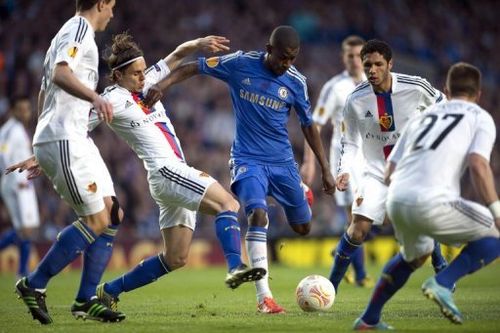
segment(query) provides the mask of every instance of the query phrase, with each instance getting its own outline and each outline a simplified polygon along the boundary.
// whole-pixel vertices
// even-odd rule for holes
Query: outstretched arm
[[[333,194],[335,191],[335,181],[331,173],[330,167],[326,157],[324,151],[320,136],[317,127],[313,124],[301,127],[304,134],[304,136],[313,152],[320,165],[321,170],[322,174],[323,190],[328,194]]]
[[[151,106],[155,104],[163,95],[163,91],[166,91],[172,85],[185,80],[199,73],[198,65],[199,64],[195,61],[183,64],[175,69],[167,75],[164,79],[150,87],[144,102],[146,105]]]
[[[314,179],[316,166],[315,163],[315,156],[313,151],[307,142],[304,143],[304,151],[303,162],[301,168],[301,175],[304,182],[305,183],[310,186],[312,185]],[[314,124],[320,134],[322,126],[319,124]]]
[[[202,51],[206,53],[215,53],[223,51],[227,51],[230,49],[228,45],[230,41],[226,38],[221,36],[207,36],[205,37],[196,39],[185,42],[181,44],[171,53],[167,56],[164,60],[169,68],[171,70],[175,69],[184,59],[186,57],[198,51]]]

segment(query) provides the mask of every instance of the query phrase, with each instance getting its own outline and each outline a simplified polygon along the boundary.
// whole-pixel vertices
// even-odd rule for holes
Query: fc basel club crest
[[[385,114],[379,117],[379,122],[381,126],[382,127],[386,130],[390,130],[393,123],[393,118],[392,116],[385,113]]]
[[[280,87],[278,91],[279,97],[284,100],[285,99],[287,98],[288,94],[288,90],[284,87]]]

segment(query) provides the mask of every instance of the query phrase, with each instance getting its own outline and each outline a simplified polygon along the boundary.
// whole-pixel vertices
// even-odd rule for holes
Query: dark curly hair
[[[380,40],[374,39],[372,39],[365,43],[360,53],[362,60],[365,56],[365,55],[377,52],[388,62],[392,59],[392,51],[390,46],[385,42]]]
[[[112,69],[125,63],[130,60],[144,55],[143,52],[133,38],[128,32],[124,32],[113,36],[112,41],[112,45],[106,48],[104,57],[111,71],[109,78],[112,82],[116,82],[115,72],[118,70],[122,71],[126,69],[130,64],[124,66],[118,69],[114,70]]]

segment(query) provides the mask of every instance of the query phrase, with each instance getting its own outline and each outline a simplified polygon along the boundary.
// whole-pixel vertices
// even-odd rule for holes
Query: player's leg
[[[351,257],[360,247],[366,238],[371,229],[372,224],[377,225],[382,224],[385,217],[385,200],[387,193],[387,187],[378,180],[369,176],[365,176],[356,195],[352,208],[353,219],[346,232],[342,235],[335,251],[334,263],[329,278],[338,293],[338,287],[351,261]]]
[[[358,251],[370,229],[373,221],[365,216],[354,214],[353,221],[349,226],[346,232],[342,236],[336,248],[334,262],[329,278],[338,293],[338,287],[346,272],[351,262],[352,255]]]
[[[241,257],[241,241],[240,226],[238,220],[239,203],[217,182],[213,182],[208,187],[200,203],[199,211],[203,213],[215,216],[215,229],[217,237],[222,247],[229,271],[234,270],[242,264]]]
[[[10,177],[10,175],[6,175],[7,178],[2,181],[2,196],[14,228],[5,234],[3,239],[0,242],[0,250],[11,244],[16,245],[19,251],[19,257],[18,276],[21,277],[25,276],[29,273],[28,268],[32,237],[39,225],[39,214],[35,191],[33,185],[28,182],[27,186],[19,187],[17,177]]]
[[[214,180],[209,185],[200,202],[198,210],[203,213],[216,216],[215,222],[216,234],[221,245],[228,267],[228,273],[225,280],[227,286],[234,289],[245,282],[260,280],[266,273],[264,269],[257,267],[249,267],[241,261],[241,242],[240,225],[238,219],[238,213],[240,205],[229,192],[224,189],[219,183]]]
[[[402,246],[402,252],[397,254],[386,264],[376,285],[371,298],[362,316],[355,321],[354,326],[354,330],[381,329],[389,326],[385,323],[381,322],[381,314],[384,306],[398,290],[402,288],[414,270],[422,266],[431,254],[435,242],[429,237],[420,235],[414,227],[416,223],[415,224],[414,215],[410,206],[402,208],[402,205],[396,203],[388,202],[388,212],[394,227],[396,237]]]
[[[80,285],[76,298],[75,303],[84,303],[90,301],[96,294],[96,288],[112,255],[114,239],[118,228],[123,218],[123,212],[117,199],[115,193],[112,179],[102,158],[96,146],[92,145],[91,155],[92,163],[96,173],[96,185],[100,186],[100,191],[104,199],[105,208],[108,214],[107,225],[105,230],[96,238],[95,242],[86,249],[83,256],[83,266]]]
[[[113,249],[113,244],[119,225],[123,218],[123,212],[119,205],[117,198],[115,196],[104,198],[106,209],[110,216],[111,223],[108,226],[85,251],[83,258],[83,265],[80,286],[74,303],[82,303],[90,301],[96,294],[96,288],[99,283],[112,255]]]
[[[45,289],[49,280],[80,255],[97,237],[107,226],[109,219],[98,185],[89,181],[92,177],[93,171],[87,158],[89,154],[87,143],[80,143],[65,141],[45,143],[34,147],[35,155],[44,172],[54,185],[56,190],[70,205],[81,218],[65,228],[59,233],[57,239],[34,271],[26,277],[17,282],[16,289],[36,319],[46,324],[52,322],[45,305]],[[86,190],[87,186],[91,186],[90,190]]]
[[[268,180],[262,166],[251,165],[234,166],[233,173],[235,173],[231,187],[243,207],[248,220],[248,229],[245,239],[248,258],[251,267],[260,268],[268,272],[268,260],[267,233],[269,225],[269,221],[267,213],[267,204],[266,200],[268,184]],[[268,273],[263,278],[255,283],[258,311],[262,313],[276,313],[283,312],[283,309],[275,303],[269,286]]]
[[[361,244],[357,250],[352,254],[351,259],[351,264],[354,271],[354,276],[348,272],[344,277],[345,282],[353,284],[354,283],[358,286],[362,287],[369,288],[373,287],[374,283],[371,277],[367,275],[365,267],[365,253],[363,244]],[[346,214],[348,222],[347,228],[352,222],[352,214],[351,209],[352,205],[352,201],[350,201],[350,204],[342,205],[345,209]],[[343,192],[336,192],[335,194],[337,199],[337,194]]]
[[[165,205],[160,207],[160,227],[164,244],[164,251],[156,255],[150,257],[142,261],[133,269],[121,276],[109,282],[99,285],[97,289],[98,298],[105,302],[107,306],[116,311],[118,298],[121,293],[131,291],[153,282],[165,275],[173,271],[182,267],[186,264],[193,233],[196,221],[196,213],[184,208]]]
[[[425,281],[422,287],[425,296],[435,301],[440,307],[443,314],[454,323],[462,323],[462,317],[453,300],[451,291],[455,283],[464,276],[473,273],[497,259],[500,254],[500,246],[499,233],[490,212],[483,206],[476,203],[464,200],[459,200],[455,202],[435,206],[425,210],[433,219],[434,223],[429,225],[426,231],[439,241],[448,244],[466,243],[467,244],[456,258],[443,270],[433,277]]]

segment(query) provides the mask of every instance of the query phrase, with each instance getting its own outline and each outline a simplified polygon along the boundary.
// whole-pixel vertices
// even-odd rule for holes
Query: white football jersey
[[[3,181],[9,180],[18,183],[27,183],[26,173],[15,172],[8,175],[4,175],[5,170],[7,167],[26,159],[33,155],[31,147],[31,140],[25,128],[21,122],[12,117],[0,128],[0,167],[1,177]]]
[[[376,94],[367,80],[356,87],[347,100],[344,112],[344,122],[345,126],[342,138],[342,146],[341,159],[339,163],[339,173],[349,172],[359,146],[358,142],[361,137],[361,148],[365,160],[364,167],[364,172],[382,181],[385,167],[385,161],[401,134],[401,132],[408,120],[421,112],[431,105],[445,99],[444,95],[438,90],[433,87],[423,78],[395,73],[391,73],[392,77],[392,87],[390,92],[386,93]]]
[[[90,89],[95,90],[98,82],[98,49],[94,39],[95,34],[91,25],[84,17],[75,16],[66,22],[53,39],[46,54],[41,88],[45,95],[43,109],[39,118],[32,144],[55,141],[87,136],[89,111],[92,107],[91,103],[73,96],[63,90],[52,81],[53,72],[57,63],[66,62],[80,82]]]
[[[116,84],[106,88],[101,96],[113,104],[114,114],[112,122],[108,124],[112,130],[125,140],[143,162],[147,171],[153,171],[165,166],[166,162],[176,159],[184,161],[184,156],[177,136],[164,107],[159,100],[152,108],[145,107],[142,101],[144,97],[143,93],[134,93]],[[149,87],[163,79],[170,71],[164,60],[161,60],[146,70],[146,80],[143,92],[147,91]],[[90,119],[90,128],[94,128],[99,121],[96,114],[92,113]]]
[[[396,169],[393,175],[389,189],[389,196],[395,201],[412,204],[431,201],[437,203],[455,200],[460,197],[460,179],[467,166],[467,156],[475,152],[489,161],[496,136],[496,127],[491,115],[474,103],[458,100],[452,100],[431,107],[421,115],[411,120],[394,150],[389,157],[390,161],[397,163]]]
[[[342,131],[343,111],[348,95],[353,91],[356,86],[356,83],[346,70],[335,76],[325,83],[322,88],[313,113],[313,121],[323,126],[330,119],[333,126],[333,133],[330,146],[330,163],[335,175],[337,170],[339,157],[341,149],[341,139]],[[363,73],[362,80],[366,80],[366,76]],[[358,160],[361,164],[362,159]]]

